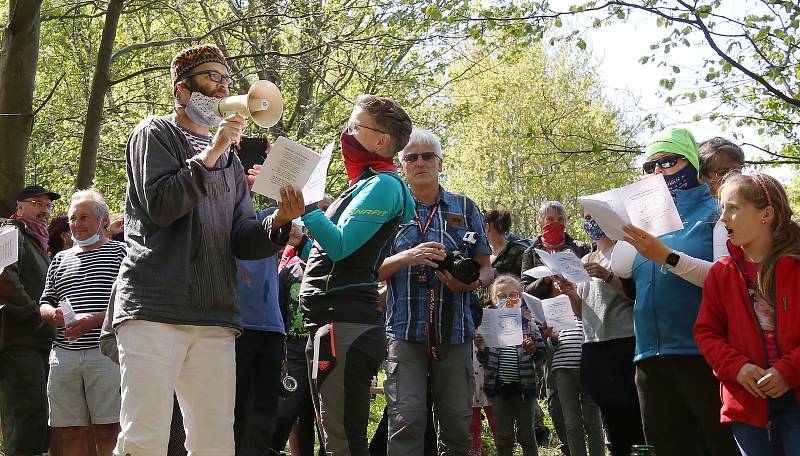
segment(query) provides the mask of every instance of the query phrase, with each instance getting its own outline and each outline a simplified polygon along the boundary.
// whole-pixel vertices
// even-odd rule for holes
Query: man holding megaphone
[[[235,296],[236,274],[234,257],[256,260],[277,253],[287,241],[291,221],[305,211],[287,201],[261,223],[256,221],[243,168],[230,147],[239,143],[247,116],[277,108],[271,93],[226,98],[231,80],[223,53],[215,46],[206,44],[183,50],[172,61],[171,72],[176,108],[170,115],[146,117],[130,134],[126,147],[127,178],[125,234],[128,251],[115,286],[113,323],[118,339],[122,393],[121,430],[115,451],[117,455],[153,456],[166,454],[174,391],[184,416],[187,451],[196,455],[234,455],[233,429],[235,385],[234,338],[241,330],[241,318]],[[218,109],[224,102],[233,103],[233,108]],[[209,129],[219,124],[212,138]],[[218,115],[208,109],[217,106]]]

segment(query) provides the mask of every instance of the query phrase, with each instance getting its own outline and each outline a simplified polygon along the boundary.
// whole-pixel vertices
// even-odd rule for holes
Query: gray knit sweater
[[[215,169],[206,169],[175,122],[174,115],[145,118],[132,132],[126,145],[126,168],[128,180],[126,196],[125,233],[128,255],[123,262],[112,298],[115,302],[114,327],[130,318],[176,324],[225,326],[240,329],[241,320],[235,294],[236,286],[236,268],[234,258],[257,259],[275,254],[288,237],[287,227],[271,232],[272,217],[268,217],[262,224],[256,220],[243,169],[236,155],[221,157]]]

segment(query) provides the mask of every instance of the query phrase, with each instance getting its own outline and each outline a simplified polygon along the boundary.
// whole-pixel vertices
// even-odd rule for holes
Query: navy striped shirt
[[[552,364],[552,369],[565,368],[571,368],[575,369],[580,368],[580,363],[582,351],[582,346],[584,338],[582,321],[576,319],[576,324],[575,328],[563,330],[559,333],[559,341],[553,353]]]
[[[499,350],[498,359],[499,365],[498,372],[498,376],[503,383],[508,384],[519,383],[520,379],[519,358],[516,346],[507,346],[509,347],[504,347]]]
[[[76,314],[105,312],[109,302],[112,286],[117,277],[122,260],[126,255],[125,244],[110,239],[98,249],[82,252],[72,248],[62,251],[55,255],[48,269],[45,286],[40,303],[56,307],[67,298]],[[64,327],[60,327],[53,345],[70,350],[80,350],[98,347],[100,327],[91,330],[77,340],[70,343],[64,335]]]

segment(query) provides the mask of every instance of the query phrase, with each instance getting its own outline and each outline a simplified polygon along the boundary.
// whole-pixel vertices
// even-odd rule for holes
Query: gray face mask
[[[207,127],[217,127],[223,119],[217,114],[217,109],[220,100],[217,98],[206,96],[199,92],[192,92],[188,103],[184,107],[186,114],[193,123]]]

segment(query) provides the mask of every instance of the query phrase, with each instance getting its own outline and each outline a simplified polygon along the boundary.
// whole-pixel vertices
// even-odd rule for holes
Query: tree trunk
[[[27,152],[33,123],[33,99],[39,44],[41,0],[10,0],[9,5],[8,23],[3,34],[2,52],[0,50],[0,216],[4,217],[15,211],[15,199],[25,182],[25,169]]]
[[[119,21],[124,5],[124,0],[111,0],[108,4],[101,42],[99,47],[94,75],[89,99],[84,132],[81,149],[78,173],[75,185],[76,189],[86,189],[92,186],[96,172],[97,160],[97,153],[99,145],[105,95],[109,87],[111,79],[110,74],[111,58]]]

